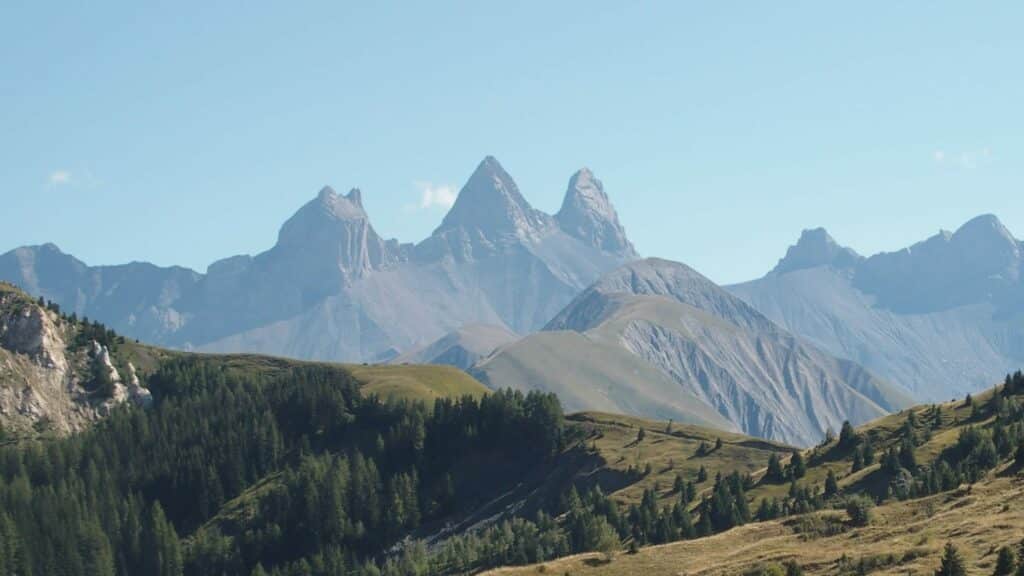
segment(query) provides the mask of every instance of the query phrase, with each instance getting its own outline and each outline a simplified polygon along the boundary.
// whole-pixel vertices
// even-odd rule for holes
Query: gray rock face
[[[878,254],[869,258],[855,271],[854,284],[859,290],[876,296],[879,305],[901,313],[931,312],[984,301],[1000,306],[1013,306],[1020,302],[1022,255],[1021,246],[995,216],[983,215],[969,221],[954,233],[942,232],[924,241],[898,252]]]
[[[604,191],[601,181],[596,178],[588,168],[583,168],[571,177],[561,208],[555,217],[563,231],[588,244],[606,251],[631,255],[636,255],[618,219],[617,214]]]
[[[652,377],[639,390],[654,391],[655,401],[666,405],[683,397],[696,398],[745,433],[805,445],[819,441],[829,429],[838,430],[844,420],[860,423],[906,405],[909,400],[853,362],[836,358],[798,340],[743,302],[684,264],[648,258],[622,266],[601,278],[577,297],[547,325],[546,330],[579,333],[594,342],[623,349],[675,385],[667,389]],[[492,368],[506,351],[501,350],[476,368],[493,381],[504,372]],[[566,386],[556,377],[540,379],[535,375],[545,373],[537,367],[524,371],[547,387]],[[600,405],[586,406],[586,396],[577,394],[586,409],[600,409]],[[530,365],[530,359],[517,358],[515,363]],[[635,381],[617,385],[639,387]],[[567,393],[585,385],[576,383]]]
[[[348,361],[374,361],[419,348],[467,324],[491,324],[523,334],[540,328],[584,287],[604,272],[635,257],[608,200],[565,201],[578,209],[566,222],[586,223],[593,231],[612,230],[622,238],[606,243],[603,236],[563,230],[558,219],[531,207],[509,175],[493,157],[484,158],[462,189],[454,206],[433,235],[414,246],[383,239],[372,228],[357,189],[344,196],[325,188],[282,226],[276,246],[256,256],[234,256],[212,264],[205,275],[181,268],[160,268],[146,264],[92,268],[50,246],[21,248],[0,256],[0,279],[6,279],[80,314],[99,319],[125,335],[170,347],[225,352],[259,352],[305,358]],[[587,190],[599,184],[580,185]]]
[[[832,354],[852,360],[910,392],[919,401],[945,400],[994,385],[1008,372],[1024,366],[1024,330],[1019,321],[1024,313],[1024,286],[1021,279],[1021,244],[992,216],[982,216],[970,221],[954,233],[944,232],[898,252],[878,254],[843,268],[828,262],[770,273],[763,278],[728,288],[784,328],[806,338]]]
[[[94,341],[87,351],[76,351],[67,345],[73,330],[55,314],[40,307],[26,296],[0,285],[0,422],[6,431],[19,435],[32,435],[39,426],[60,434],[71,433],[106,415],[116,406],[131,398],[144,407],[151,402],[151,395],[138,381],[131,368],[132,381],[126,386],[114,365],[109,350]],[[83,376],[102,369],[110,379],[112,388],[110,397],[97,397],[83,388]]]
[[[851,249],[838,245],[823,227],[803,231],[797,243],[789,248],[784,258],[780,260],[771,273],[782,274],[793,271],[821,266],[828,266],[838,269],[849,269],[856,266],[863,258]]]
[[[329,283],[343,284],[383,268],[394,265],[405,259],[398,243],[385,241],[375,232],[363,207],[360,190],[354,189],[344,196],[338,195],[329,187],[325,187],[314,200],[304,206],[282,226],[276,246],[265,258],[286,270],[290,268]]]

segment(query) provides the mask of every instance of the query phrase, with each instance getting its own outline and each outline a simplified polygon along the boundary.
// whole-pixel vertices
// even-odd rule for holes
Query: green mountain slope
[[[475,366],[470,373],[493,388],[509,387],[522,390],[541,390],[557,394],[568,410],[586,409],[629,414],[644,414],[663,419],[673,418],[682,422],[698,424],[724,430],[736,430],[734,426],[704,402],[683,390],[675,382],[643,360],[620,346],[591,338],[576,331],[537,333],[501,348],[495,353]]]

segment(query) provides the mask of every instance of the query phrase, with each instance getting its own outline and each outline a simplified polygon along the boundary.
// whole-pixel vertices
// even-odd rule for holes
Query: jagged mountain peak
[[[562,230],[592,246],[610,252],[633,256],[635,251],[619,221],[617,213],[604,190],[602,182],[596,178],[590,168],[584,167],[571,176],[561,208],[555,217]]]
[[[455,202],[436,233],[455,228],[479,231],[485,237],[489,238],[503,234],[528,235],[547,226],[548,217],[532,207],[522,195],[513,179],[493,156],[487,156],[482,160],[459,193]]]
[[[853,250],[838,244],[823,227],[803,230],[796,244],[789,247],[786,254],[778,263],[771,273],[776,274],[782,274],[793,271],[821,266],[829,266],[839,269],[847,269],[856,265],[863,258]]]
[[[357,206],[362,209],[363,208],[362,199],[362,191],[358,188],[352,188],[349,192],[345,197],[349,202]]]
[[[308,213],[312,212],[321,218],[340,220],[355,220],[366,219],[367,215],[362,204],[361,193],[358,188],[354,188],[346,195],[341,195],[329,186],[324,186],[315,199],[299,210],[297,215],[304,212]],[[307,218],[314,216],[310,213]]]
[[[317,197],[303,206],[281,226],[277,244],[272,252],[290,267],[296,267],[310,278],[320,278],[325,285],[337,285],[338,277],[353,278],[401,259],[397,243],[386,243],[374,230],[363,207],[360,189],[354,188],[346,195],[339,194],[327,185],[319,193]]]

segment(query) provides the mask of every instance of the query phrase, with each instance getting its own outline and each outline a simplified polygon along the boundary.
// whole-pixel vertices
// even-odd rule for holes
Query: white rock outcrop
[[[109,349],[94,341],[84,348],[76,350],[68,345],[74,330],[55,313],[40,306],[23,294],[8,288],[0,291],[0,422],[6,430],[19,434],[46,430],[61,434],[74,432],[109,414],[112,409],[130,399],[138,405],[147,406],[153,401],[149,391],[141,386],[133,366],[129,366],[129,380],[127,385],[116,367]],[[87,388],[96,373],[104,373],[112,384],[109,397]]]

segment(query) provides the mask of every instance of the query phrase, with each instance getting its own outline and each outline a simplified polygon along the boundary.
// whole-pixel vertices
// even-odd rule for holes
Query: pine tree
[[[863,458],[865,466],[870,466],[875,463],[875,453],[873,445],[870,441],[870,438],[864,442],[863,449]]]
[[[769,458],[767,466],[767,471],[765,477],[768,481],[777,483],[783,481],[785,476],[782,468],[780,459],[777,454],[773,453]]]
[[[1010,576],[1016,569],[1016,557],[1013,551],[1009,547],[1005,546],[1000,549],[998,554],[995,568],[993,574],[995,576]]]
[[[673,492],[678,494],[680,493],[685,494],[685,483],[681,475],[676,474],[674,481],[673,488]]]
[[[802,478],[806,473],[806,464],[801,452],[794,452],[794,453],[787,468],[789,478],[794,479]]]
[[[912,471],[916,470],[917,466],[917,462],[913,444],[910,439],[904,439],[901,446],[898,458],[899,458],[899,462],[902,467]]]
[[[965,576],[967,574],[963,558],[952,542],[948,542],[945,546],[939,570],[935,571],[935,576]]]
[[[640,427],[637,434],[636,438],[636,442],[639,443],[643,441],[646,435],[645,429],[642,427]]]
[[[183,567],[180,544],[176,533],[173,527],[167,520],[162,507],[158,501],[152,504],[144,526],[143,543],[143,556],[145,560],[146,568],[145,573],[155,576],[181,576]]]
[[[847,419],[842,425],[839,437],[838,446],[844,450],[851,448],[858,443],[859,439],[857,434],[850,422]]]
[[[829,468],[824,487],[824,495],[826,498],[830,498],[836,495],[839,490],[836,476],[833,470]]]
[[[688,504],[694,501],[696,497],[696,487],[694,481],[687,481],[685,488],[685,492],[684,501]]]
[[[702,465],[698,471],[697,480],[698,483],[704,483],[708,478],[708,473],[705,467]]]
[[[856,472],[864,468],[864,464],[863,451],[860,447],[854,450],[852,466],[852,472]]]

